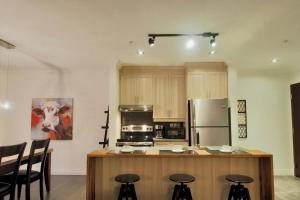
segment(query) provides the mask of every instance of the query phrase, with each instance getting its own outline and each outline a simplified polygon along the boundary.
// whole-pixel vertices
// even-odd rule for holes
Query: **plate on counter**
[[[130,153],[134,151],[133,149],[120,149],[120,152],[125,153]]]
[[[180,149],[172,149],[171,151],[175,153],[181,153],[185,151],[186,150]]]
[[[230,149],[221,149],[218,151],[225,153],[232,153],[234,151]]]

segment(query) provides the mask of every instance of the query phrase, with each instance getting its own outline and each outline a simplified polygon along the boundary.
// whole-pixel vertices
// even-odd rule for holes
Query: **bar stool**
[[[253,178],[249,177],[250,176],[239,175],[233,174],[235,175],[227,175],[226,178],[227,181],[235,183],[236,184],[231,185],[230,191],[228,196],[228,200],[231,200],[232,198],[235,200],[237,199],[242,200],[240,199],[247,200],[251,200],[250,195],[248,190],[243,184],[251,183],[254,181]]]
[[[185,183],[190,183],[195,181],[195,179],[193,176],[186,174],[174,174],[169,176],[169,180],[174,181],[172,182],[180,183],[175,185],[173,192],[172,200],[192,200],[191,190],[190,189]]]
[[[134,185],[133,183],[139,181],[140,179],[140,177],[138,175],[134,174],[121,174],[115,177],[115,181],[121,183],[120,191],[119,193],[118,200],[122,200],[124,198],[127,200],[129,199],[127,198],[131,198],[131,200],[137,200],[137,198]]]

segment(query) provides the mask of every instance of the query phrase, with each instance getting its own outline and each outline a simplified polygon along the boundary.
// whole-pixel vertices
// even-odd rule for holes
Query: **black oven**
[[[163,137],[167,139],[185,139],[185,130],[184,123],[182,122],[169,122],[164,124],[164,132]]]

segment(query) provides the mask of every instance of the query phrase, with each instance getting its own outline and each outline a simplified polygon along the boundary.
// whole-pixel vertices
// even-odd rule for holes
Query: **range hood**
[[[122,112],[153,112],[153,105],[120,105],[119,107],[119,111]]]

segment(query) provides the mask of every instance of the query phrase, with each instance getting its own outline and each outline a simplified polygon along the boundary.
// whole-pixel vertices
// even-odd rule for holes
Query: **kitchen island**
[[[210,151],[206,149],[198,149],[186,151],[182,153],[174,153],[170,151],[161,151],[157,148],[148,148],[144,151],[138,150],[132,153],[122,153],[117,149],[101,150],[97,150],[87,155],[87,200],[98,200],[117,199],[120,186],[114,179],[117,175],[124,173],[134,173],[140,176],[140,181],[135,183],[136,190],[138,199],[147,200],[159,199],[160,200],[170,200],[175,183],[168,180],[169,175],[176,173],[186,173],[195,177],[196,181],[192,183],[188,184],[192,191],[193,199],[197,200],[200,199],[217,200],[226,199],[230,186],[230,184],[225,180],[225,176],[231,174],[241,174],[249,176],[253,178],[254,182],[245,186],[249,188],[252,199],[259,200],[274,200],[273,158],[271,154],[266,153],[256,150],[250,150],[238,151],[231,153],[222,153],[218,151]]]

